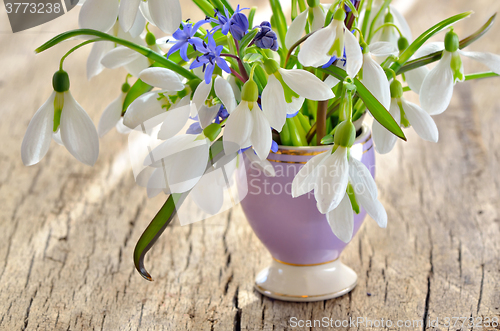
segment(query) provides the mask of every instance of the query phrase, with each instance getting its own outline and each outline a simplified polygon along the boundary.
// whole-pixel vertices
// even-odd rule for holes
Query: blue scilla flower
[[[229,113],[225,107],[223,106],[225,105],[221,105],[220,109],[216,117],[215,118],[215,123],[219,124],[223,121],[229,117]]]
[[[223,49],[223,45],[217,46],[212,34],[209,31],[207,34],[208,43],[203,41],[200,45],[194,45],[196,50],[204,54],[195,59],[191,64],[190,69],[194,69],[203,66],[204,76],[206,84],[210,84],[213,72],[217,64],[221,69],[230,74],[231,70],[229,66],[225,60],[220,56]]]
[[[260,28],[260,30],[255,37],[253,43],[258,47],[264,49],[270,49],[274,51],[277,51],[279,47],[277,39],[278,39],[276,33],[272,30],[270,22],[265,21],[255,28]]]
[[[211,32],[214,32],[220,29],[223,34],[227,35],[229,31],[236,40],[241,40],[248,30],[249,26],[249,22],[247,16],[241,12],[249,8],[242,8],[241,10],[239,5],[238,5],[233,15],[231,16],[226,8],[224,8],[225,12],[225,15],[221,14],[217,9],[215,15],[216,18],[210,18],[211,22],[218,24]]]
[[[173,37],[176,41],[174,45],[170,49],[167,55],[167,57],[180,50],[180,54],[182,59],[188,63],[189,59],[187,56],[187,52],[189,44],[191,44],[195,47],[203,44],[203,41],[199,38],[194,37],[195,34],[201,26],[209,22],[208,20],[202,20],[194,24],[190,23],[186,23],[182,22],[183,29],[177,29],[173,35]]]

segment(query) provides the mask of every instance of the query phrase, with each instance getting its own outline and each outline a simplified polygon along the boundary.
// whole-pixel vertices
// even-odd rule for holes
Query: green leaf
[[[243,60],[244,62],[251,63],[259,61],[261,61],[263,57],[260,53],[248,53],[244,56]]]
[[[241,40],[239,44],[240,46],[240,53],[243,54],[245,53],[245,50],[258,33],[258,29],[253,29],[253,30],[247,33]]]
[[[495,13],[495,14],[491,16],[489,20],[477,31],[468,37],[460,41],[460,49],[462,49],[468,46],[479,39],[483,36],[490,30],[494,23],[495,22],[497,13]]]
[[[214,13],[215,15],[214,7],[209,1],[205,0],[193,0],[194,3],[202,10],[204,14],[210,17],[213,17]]]
[[[220,1],[223,5],[228,11],[230,15],[233,15],[234,14],[234,10],[231,5],[227,0],[220,0]]]
[[[164,231],[172,221],[176,214],[176,206],[180,206],[191,192],[187,192],[182,194],[171,194],[165,203],[142,234],[135,247],[133,257],[135,266],[138,272],[147,280],[152,281],[152,277],[144,267],[144,259],[146,254],[153,246]],[[211,145],[210,153],[211,153],[207,168],[219,160],[224,156],[222,139],[221,138]]]
[[[321,144],[325,145],[329,145],[334,143],[334,136],[333,136],[330,134],[326,135],[326,136],[322,138],[321,143]]]
[[[279,0],[270,0],[270,4],[272,9],[274,21],[275,22],[280,42],[281,48],[285,49],[285,41],[287,30],[287,25],[286,18],[284,14]]]
[[[138,79],[137,80],[130,89],[125,98],[123,105],[122,112],[122,116],[126,111],[132,102],[145,93],[150,92],[153,88],[153,87],[145,83],[142,80]]]
[[[406,63],[423,44],[433,36],[442,31],[450,27],[454,24],[469,16],[474,12],[470,11],[463,13],[459,14],[444,20],[435,25],[423,33],[404,51],[396,62],[392,64],[391,69],[397,73],[402,66]]]
[[[378,122],[388,130],[394,134],[398,137],[406,141],[406,138],[401,128],[388,111],[371,93],[358,79],[353,79],[354,83],[357,89],[357,93],[364,103],[370,112]],[[342,69],[335,66],[331,66],[327,69],[317,68],[320,70],[335,77],[340,80],[343,81],[348,77],[347,73]]]
[[[249,26],[251,29],[254,25],[254,20],[257,9],[257,7],[252,7],[248,15]]]

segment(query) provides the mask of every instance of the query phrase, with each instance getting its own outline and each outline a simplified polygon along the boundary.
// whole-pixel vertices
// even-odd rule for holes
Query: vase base
[[[255,285],[256,290],[267,297],[284,301],[305,302],[321,301],[336,298],[344,295],[351,291],[357,284],[357,274],[338,259],[329,263],[311,266],[297,266],[285,264],[273,260],[271,265],[263,270],[257,275]]]

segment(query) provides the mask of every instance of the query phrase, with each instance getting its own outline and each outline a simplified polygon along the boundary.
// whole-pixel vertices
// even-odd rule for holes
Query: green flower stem
[[[375,24],[379,17],[389,6],[392,0],[384,0],[384,2],[379,10],[375,16],[370,26],[368,33],[367,43],[370,44],[371,40],[374,35],[374,28]]]
[[[362,24],[362,29],[361,27],[362,34],[363,36],[367,36],[368,31],[369,19],[370,19],[373,2],[373,0],[367,0],[367,3],[364,18]]]
[[[148,58],[177,73],[188,79],[197,79],[196,75],[187,69],[182,67],[170,60],[146,47],[141,46],[129,41],[112,36],[102,32],[90,29],[79,29],[70,31],[60,34],[47,42],[35,50],[36,53],[40,53],[68,39],[83,35],[88,36],[95,36],[104,40],[110,41],[129,48]]]
[[[340,102],[341,102],[341,98],[337,98],[329,108],[328,107],[327,118],[328,118],[334,114],[335,112],[339,110]],[[311,127],[308,132],[306,136],[308,143],[309,144],[312,140],[316,134],[317,127],[317,123],[315,122]]]
[[[400,36],[400,37],[404,37],[400,29],[393,23],[385,23],[378,28],[377,28],[373,34],[375,35],[377,32],[383,28],[388,27],[392,27],[396,29]]]
[[[102,41],[104,39],[98,38],[96,39],[88,40],[76,46],[71,49],[61,58],[60,63],[60,70],[63,70],[63,64],[66,58],[75,51],[84,46],[98,41]]]
[[[308,39],[314,32],[311,32],[300,39],[291,47],[287,54],[284,67],[286,68],[286,66],[289,60],[295,49]]]
[[[481,73],[478,73],[466,75],[464,80],[467,81],[481,79],[487,78],[500,77],[500,75],[494,72],[485,72]],[[403,92],[407,92],[411,91],[410,87],[409,86],[405,86],[403,89]]]
[[[400,70],[414,54],[426,41],[436,34],[448,28],[459,21],[464,19],[471,15],[474,12],[471,11],[459,14],[442,21],[432,27],[419,36],[400,56],[398,60],[391,66],[391,69],[398,74],[403,73]]]
[[[328,109],[328,101],[319,101],[318,103],[317,116],[316,126],[317,136],[316,144],[321,146],[321,142],[322,138],[326,135],[326,125]]]

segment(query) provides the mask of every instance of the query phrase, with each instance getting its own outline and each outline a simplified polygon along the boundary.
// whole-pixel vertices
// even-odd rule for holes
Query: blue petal
[[[272,142],[271,151],[275,153],[277,153],[279,148],[278,144],[273,140]]]
[[[216,60],[217,63],[219,67],[227,73],[231,74],[231,70],[230,68],[225,60],[219,57]]]
[[[170,48],[167,55],[167,58],[174,53],[180,49],[185,45],[187,45],[187,42],[183,41],[179,41]]]
[[[296,115],[300,112],[298,110],[296,113],[292,114],[287,114],[286,117],[288,118],[292,118],[296,116],[298,116]]]
[[[180,50],[180,55],[182,59],[186,62],[189,62],[189,59],[187,55],[188,48],[189,44],[187,43],[186,42]]]
[[[206,84],[210,84],[212,77],[212,75],[214,71],[215,66],[211,64],[209,64],[206,66],[205,73],[205,80]]]

